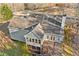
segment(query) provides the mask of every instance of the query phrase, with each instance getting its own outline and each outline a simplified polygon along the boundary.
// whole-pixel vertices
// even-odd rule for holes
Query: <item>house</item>
[[[29,46],[27,47],[31,47],[28,49],[33,52],[33,55],[37,54],[40,55],[42,47],[42,45],[45,40],[49,40],[52,41],[53,39],[54,42],[61,43],[63,40],[64,35],[63,34],[64,32],[63,31],[65,23],[66,17],[65,15],[53,15],[45,13],[38,12],[34,12],[30,11],[26,13],[28,13],[30,14],[28,16],[25,12],[25,14],[22,14],[14,16],[11,20],[8,27],[9,28],[9,32],[12,39],[24,42],[27,42],[25,43]]]

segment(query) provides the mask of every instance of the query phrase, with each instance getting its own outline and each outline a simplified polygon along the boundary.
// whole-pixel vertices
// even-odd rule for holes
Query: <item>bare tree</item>
[[[48,55],[53,55],[54,49],[54,42],[49,40],[45,40],[43,43],[42,48],[42,53],[43,55],[47,55],[50,56]]]

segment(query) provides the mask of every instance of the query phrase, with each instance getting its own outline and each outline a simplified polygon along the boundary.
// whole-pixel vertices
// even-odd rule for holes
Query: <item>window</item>
[[[37,50],[40,50],[40,47],[37,47]]]
[[[41,40],[38,40],[39,44],[41,43]]]
[[[40,54],[40,51],[35,51],[36,54]]]
[[[28,38],[26,38],[27,40],[28,42]]]
[[[31,43],[31,39],[30,37],[30,41]]]
[[[60,41],[60,38],[58,38],[58,41]]]
[[[35,39],[35,43],[37,43],[37,39]]]
[[[31,54],[34,56],[36,56],[36,54]]]
[[[27,39],[28,39],[28,38],[27,37]]]
[[[34,39],[32,39],[32,42],[34,42]]]
[[[47,36],[47,39],[49,39],[49,36]]]
[[[36,47],[34,46],[31,47],[34,49],[36,49]]]
[[[52,41],[52,37],[51,35],[51,39]]]
[[[60,41],[60,36],[58,36],[58,41]]]
[[[55,40],[55,36],[54,35],[53,40]]]

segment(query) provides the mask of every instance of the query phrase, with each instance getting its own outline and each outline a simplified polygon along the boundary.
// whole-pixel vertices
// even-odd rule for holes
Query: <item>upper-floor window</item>
[[[30,41],[31,43],[31,39],[30,37]]]
[[[57,40],[60,41],[61,36],[59,36],[58,35]]]
[[[34,42],[34,39],[32,39],[32,42]]]
[[[49,36],[47,36],[47,39],[49,39]]]
[[[26,38],[27,40],[28,42],[28,38]]]
[[[41,42],[41,40],[38,40],[39,45]]]
[[[37,43],[37,39],[35,39],[35,43]]]
[[[31,47],[34,49],[36,49],[36,47],[34,46]]]
[[[51,35],[51,41],[53,39]]]

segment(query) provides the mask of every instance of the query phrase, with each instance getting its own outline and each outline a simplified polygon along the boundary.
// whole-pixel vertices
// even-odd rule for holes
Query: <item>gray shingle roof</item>
[[[9,26],[17,28],[21,28],[22,29],[27,28],[40,22],[35,18],[33,17],[29,17],[25,18],[16,16],[17,17],[13,17],[10,21],[10,22]]]
[[[46,20],[42,21],[44,22],[38,24],[33,30],[32,32],[37,38],[42,39],[45,33],[47,33],[54,34],[52,33],[57,34],[58,34],[62,35],[63,33],[63,29],[62,29],[59,27],[52,25]],[[61,32],[60,33],[60,31],[61,31]]]
[[[36,37],[40,39],[41,38],[43,38],[44,33],[42,29],[42,25],[41,27],[40,22],[33,30],[32,32]]]
[[[55,26],[54,25],[49,23],[49,21],[46,21],[46,20],[42,22],[41,26],[42,26],[45,33],[52,33],[59,34],[63,34],[61,33],[59,32],[64,30],[59,27]]]
[[[49,14],[46,14],[46,15],[45,14],[41,14],[41,13],[39,14],[39,13],[33,13],[31,12],[31,14],[28,17],[18,16],[12,18],[12,20],[10,22],[9,26],[16,27],[16,28],[27,29],[28,28],[29,31],[31,28],[28,28],[29,27],[33,26],[33,25],[36,26],[32,31],[34,35],[37,36],[38,38],[42,38],[43,37],[44,33],[56,33],[56,34],[62,34],[62,33],[60,33],[60,31],[62,32],[62,29],[61,29],[61,22],[62,22],[62,19],[61,18],[62,18],[62,15],[49,15]],[[59,25],[59,27],[58,27],[53,24]],[[43,16],[46,17],[43,19]],[[37,24],[39,24],[37,25]],[[41,20],[42,20],[42,21]],[[41,21],[41,22],[40,21]]]

